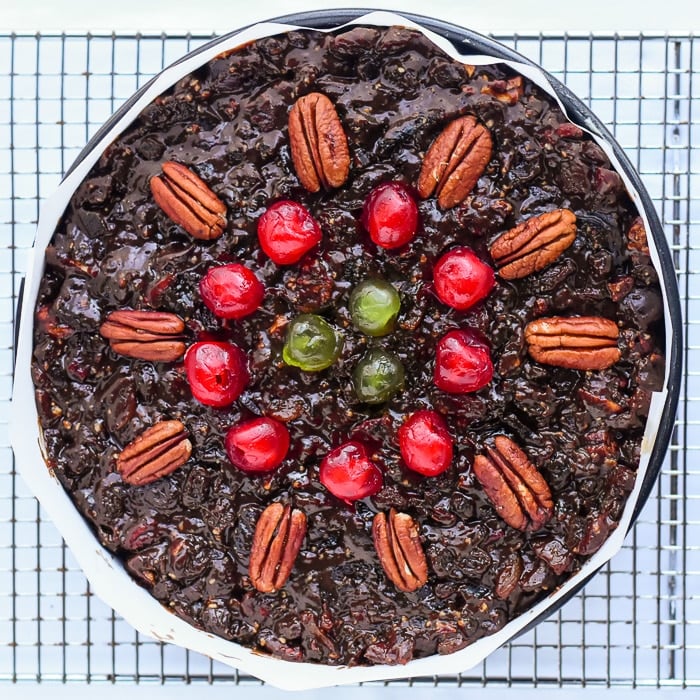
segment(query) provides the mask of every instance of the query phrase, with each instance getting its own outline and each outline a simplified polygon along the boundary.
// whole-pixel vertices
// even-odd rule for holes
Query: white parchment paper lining
[[[25,284],[13,396],[11,439],[20,472],[50,517],[60,530],[91,583],[94,592],[142,633],[192,649],[258,677],[275,686],[286,689],[312,689],[336,684],[413,676],[456,673],[473,667],[526,626],[541,613],[609,559],[621,548],[649,462],[666,396],[666,389],[653,395],[644,438],[637,479],[618,527],[601,549],[586,562],[580,571],[558,590],[494,634],[450,655],[413,660],[405,666],[381,666],[350,668],[290,663],[258,654],[236,644],[198,630],[169,612],[129,577],[120,561],[103,548],[54,475],[47,470],[42,456],[41,439],[30,371],[34,307],[43,270],[45,249],[74,191],[106,148],[139,114],[155,98],[180,79],[220,53],[250,41],[300,28],[292,25],[265,23],[252,26],[165,70],[65,180],[43,205]],[[379,26],[402,25],[419,30],[454,59],[471,64],[484,65],[500,62],[489,56],[461,55],[450,42],[400,16],[385,12],[373,12],[348,23]],[[606,153],[622,178],[644,220],[647,232],[650,228],[640,197],[617,160],[609,143],[588,126],[588,130]],[[543,72],[528,65],[506,61],[508,65],[530,79],[563,105]],[[668,300],[661,283],[666,321],[666,377],[668,382],[671,341]],[[650,252],[657,271],[661,270],[653,236],[649,236]]]

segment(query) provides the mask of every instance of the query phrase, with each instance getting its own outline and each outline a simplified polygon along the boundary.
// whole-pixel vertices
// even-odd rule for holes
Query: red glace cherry
[[[262,473],[272,471],[280,465],[286,456],[290,443],[290,438],[288,430],[284,424],[274,419],[266,417],[260,417],[241,423],[230,428],[225,437],[225,448],[230,461],[236,468],[249,473]]]
[[[188,348],[184,360],[186,374],[194,398],[203,404],[216,407],[226,407],[235,401],[248,383],[249,376],[245,354],[239,347],[231,343],[206,341],[208,342],[197,342]]]
[[[263,250],[277,265],[288,265],[296,262],[321,241],[322,235],[321,228],[310,212],[301,204],[288,200],[282,200],[271,205],[260,218],[258,222],[258,239]]]
[[[420,410],[409,417],[401,426],[398,431],[398,438],[401,454],[406,465],[410,469],[425,476],[437,476],[446,470],[450,465],[453,455],[453,440],[442,417],[433,410]]]
[[[216,316],[226,319],[240,319],[251,314],[258,309],[263,299],[265,290],[263,285],[251,270],[238,263],[233,263],[209,269],[200,282],[199,287],[201,296],[205,304]]]
[[[419,217],[417,205],[406,187],[399,182],[388,182],[378,186],[371,191],[364,203],[361,221],[374,243],[382,248],[389,249],[397,248],[407,244],[413,239],[418,229]]]
[[[485,386],[491,381],[493,374],[493,367],[488,346],[479,332],[472,329],[453,330],[441,338],[436,347],[436,358],[434,376],[434,382],[437,387],[445,392],[459,394],[477,391]]]
[[[463,312],[486,297],[493,288],[495,280],[493,269],[477,257],[471,249],[466,247],[458,247],[449,251],[438,260],[434,267],[433,273],[435,290],[440,300],[447,305]]]
[[[320,466],[320,481],[333,495],[347,503],[376,494],[383,486],[383,477],[380,468],[370,460],[363,444],[356,441],[349,441],[336,448],[326,455]]]

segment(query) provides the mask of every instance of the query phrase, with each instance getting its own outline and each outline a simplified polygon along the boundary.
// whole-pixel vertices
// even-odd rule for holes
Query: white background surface
[[[295,11],[350,7],[402,10],[449,20],[485,33],[502,31],[535,32],[543,31],[596,32],[649,32],[700,31],[700,2],[693,0],[432,0],[374,0],[259,0],[255,2],[236,0],[209,0],[197,2],[173,0],[39,0],[29,3],[25,0],[0,0],[0,29],[19,31],[98,31],[103,30],[225,32],[246,24]]]
[[[700,31],[700,0],[584,0],[430,0],[406,0],[378,2],[344,0],[340,2],[261,0],[255,3],[243,3],[237,0],[209,0],[194,3],[163,0],[72,0],[36,0],[30,4],[23,0],[0,0],[0,31],[65,31],[69,32],[108,31],[226,32],[239,26],[294,11],[339,7],[371,7],[427,14],[484,32],[635,32],[664,33]],[[3,698],[49,697],[53,700],[89,698],[122,698],[128,693],[130,700],[165,698],[169,700],[191,699],[194,693],[210,698],[237,697],[265,700],[289,696],[269,688],[231,687],[142,686],[92,687],[73,684],[68,687],[23,685],[3,687]],[[450,687],[436,688],[427,686],[407,692],[401,688],[348,688],[331,691],[335,700],[404,700],[407,694],[413,700],[442,700],[466,695]],[[538,696],[575,698],[596,697],[632,698],[658,697],[659,693],[641,689],[633,691],[603,691],[591,688],[587,691],[558,690],[474,689],[480,700],[491,700],[506,695],[524,700]],[[292,696],[320,700],[329,700],[329,691]],[[689,690],[684,697],[695,697],[699,694]],[[6,67],[0,64],[0,72],[6,72]],[[676,694],[666,689],[664,695]]]

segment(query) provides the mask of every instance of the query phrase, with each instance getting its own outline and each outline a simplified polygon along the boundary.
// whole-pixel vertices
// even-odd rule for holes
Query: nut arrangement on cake
[[[650,397],[663,380],[663,306],[641,219],[603,150],[530,81],[499,64],[479,68],[454,61],[419,33],[405,28],[358,27],[338,33],[299,31],[257,41],[215,58],[156,99],[106,151],[74,194],[49,246],[35,316],[33,375],[47,461],[105,547],[119,556],[132,577],[175,614],[204,630],[282,659],[330,664],[403,664],[414,658],[451,653],[499,629],[566,581],[615,529],[635,480]]]

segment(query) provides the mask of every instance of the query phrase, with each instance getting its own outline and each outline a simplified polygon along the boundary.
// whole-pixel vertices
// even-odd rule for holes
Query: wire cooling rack
[[[460,675],[413,679],[412,684],[581,687],[586,686],[700,686],[700,516],[693,511],[700,498],[700,194],[700,40],[690,35],[668,36],[640,35],[511,35],[495,37],[533,59],[562,80],[608,124],[640,172],[662,218],[677,269],[688,342],[680,406],[673,439],[656,488],[622,550],[583,591],[549,619],[491,656],[480,667]],[[0,35],[0,228],[3,244],[0,259],[0,681],[259,683],[200,655],[142,637],[95,596],[59,534],[15,472],[8,434],[16,297],[42,200],[49,195],[89,137],[133,91],[166,65],[212,37],[152,35]]]

